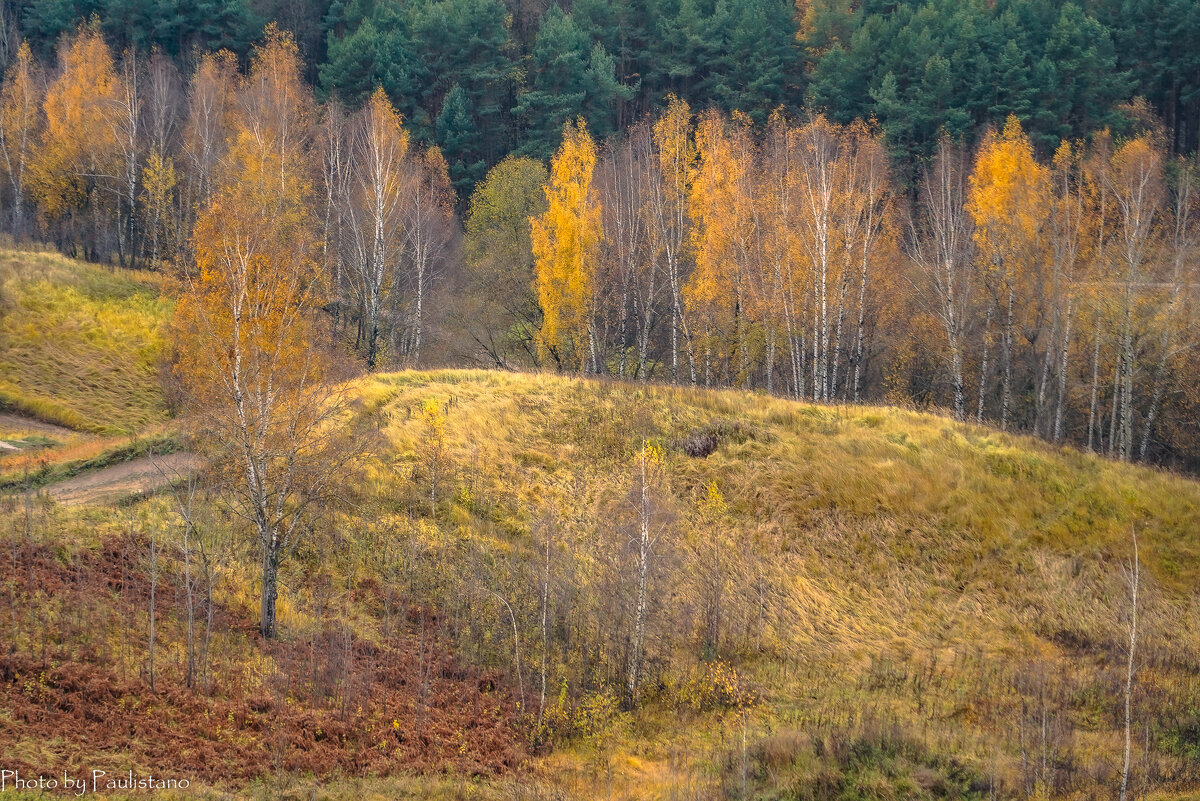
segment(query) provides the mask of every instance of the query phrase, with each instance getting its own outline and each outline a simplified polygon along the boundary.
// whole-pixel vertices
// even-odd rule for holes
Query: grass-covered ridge
[[[165,494],[115,507],[4,500],[3,620],[16,652],[0,659],[0,748],[26,767],[85,763],[115,770],[179,768],[205,786],[247,797],[378,797],[783,799],[1107,798],[1120,768],[1123,738],[1120,710],[1128,604],[1121,571],[1136,529],[1144,568],[1134,717],[1135,779],[1162,799],[1182,799],[1200,778],[1200,604],[1200,482],[926,414],[889,408],[817,406],[755,394],[499,372],[444,370],[367,376],[353,384],[350,414],[372,422],[365,467],[349,481],[343,504],[283,566],[279,643],[265,644],[255,634],[257,556],[250,538],[210,499],[200,496],[196,534],[212,562],[213,636],[198,689],[184,689],[185,598],[177,501]],[[623,697],[631,603],[630,496],[643,443],[660,455],[656,531],[641,704],[632,709]],[[156,575],[156,691],[148,690],[149,576]],[[144,734],[123,739],[78,722],[89,707]],[[207,625],[201,602],[196,632],[202,642]]]
[[[577,693],[560,728],[592,754],[595,693],[619,693],[622,628],[628,621],[627,503],[641,442],[656,443],[663,452],[670,519],[659,550],[651,633],[654,698],[631,720],[613,712],[609,758],[630,767],[629,797],[645,796],[638,784],[688,782],[668,769],[690,725],[652,711],[735,708],[721,700],[725,680],[712,666],[729,664],[760,696],[747,720],[750,744],[743,755],[734,732],[692,752],[692,766],[734,796],[757,789],[772,798],[904,798],[914,775],[951,786],[976,784],[980,798],[995,784],[1003,798],[1044,784],[1049,795],[1107,791],[1120,764],[1119,692],[1129,605],[1120,566],[1131,558],[1131,532],[1137,531],[1144,569],[1136,724],[1146,774],[1175,789],[1200,776],[1191,742],[1200,696],[1192,677],[1200,647],[1195,589],[1200,571],[1200,483],[928,414],[887,408],[815,406],[753,394],[497,373],[446,371],[379,376],[362,390],[387,415],[386,446],[368,491],[421,522],[403,524],[438,571],[428,577],[433,595],[486,582],[524,610],[526,670],[533,673],[540,647],[538,574],[547,535],[553,529],[551,621],[571,632],[573,648],[596,648],[604,666],[568,651],[551,658],[549,686]],[[504,628],[468,629],[484,658],[502,659]],[[719,444],[707,459],[688,455],[688,439],[712,434]],[[1037,736],[1038,762],[1034,759],[1035,717],[1051,727]],[[714,511],[710,487],[725,501]]]
[[[50,252],[0,250],[0,407],[77,430],[101,434],[130,434],[164,421],[167,408],[156,377],[164,339],[163,323],[169,318],[172,302],[162,294],[159,280],[150,274],[81,263]]]
[[[484,471],[501,487],[507,473],[532,479],[508,486],[525,501],[524,523],[550,487],[580,472],[607,474],[633,457],[643,438],[659,441],[668,455],[674,489],[696,491],[711,481],[720,484],[734,519],[795,525],[795,535],[829,514],[847,521],[886,520],[908,529],[909,539],[926,538],[969,562],[960,547],[970,543],[986,552],[1043,548],[1072,555],[1127,557],[1131,525],[1136,525],[1146,547],[1143,557],[1166,584],[1188,591],[1200,581],[1200,482],[1176,474],[1117,462],[986,427],[957,423],[941,415],[886,407],[814,405],[742,392],[581,380],[544,375],[450,370],[383,375],[365,381],[363,397],[381,404],[389,417],[388,438],[402,459],[415,459],[420,437],[419,407],[430,400],[444,404],[447,448],[469,462],[456,468],[460,478],[476,462],[495,465]],[[691,432],[731,427],[737,428],[708,459],[684,454],[681,441]]]

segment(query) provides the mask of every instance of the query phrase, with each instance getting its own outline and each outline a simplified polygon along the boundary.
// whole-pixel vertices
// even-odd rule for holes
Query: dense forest
[[[24,39],[41,61],[52,61],[59,39],[94,18],[115,52],[163,53],[189,74],[203,52],[229,49],[244,63],[268,20],[294,35],[304,61],[304,75],[321,95],[354,106],[381,85],[422,143],[440,146],[461,194],[510,151],[546,159],[556,148],[564,122],[584,114],[598,137],[605,137],[658,108],[671,92],[701,109],[741,110],[761,125],[774,109],[822,111],[841,124],[872,118],[886,131],[894,154],[928,156],[940,130],[972,139],[985,124],[999,125],[1016,113],[1043,156],[1051,155],[1061,140],[1078,138],[1108,126],[1120,132],[1128,123],[1117,107],[1142,96],[1167,126],[1170,153],[1195,151],[1200,135],[1200,61],[1193,44],[1200,32],[1200,10],[1191,2],[1003,0],[999,2],[888,2],[744,0],[582,0],[568,5],[535,0],[424,0],[420,2],[229,0],[183,3],[166,0],[6,0],[0,13],[0,66],[11,62]]]
[[[743,387],[823,401],[915,403],[1111,454],[1196,469],[1198,462],[1195,313],[1197,68],[1186,47],[1200,19],[1195,4],[928,3],[783,5],[765,0],[629,4],[582,0],[568,9],[482,0],[275,6],[231,1],[215,5],[40,2],[3,6],[5,74],[0,142],[7,182],[0,199],[14,236],[46,239],[72,255],[192,276],[203,273],[215,218],[235,216],[256,190],[243,139],[279,162],[280,184],[268,196],[292,205],[275,230],[307,308],[367,366],[462,363],[575,370],[631,378]]]

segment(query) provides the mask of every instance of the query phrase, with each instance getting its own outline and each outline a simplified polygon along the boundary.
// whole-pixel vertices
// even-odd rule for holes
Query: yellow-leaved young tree
[[[1001,326],[1002,361],[1001,428],[1007,428],[1012,404],[1014,332],[1018,323],[1018,299],[1027,300],[1043,294],[1037,284],[1041,279],[1044,254],[1043,228],[1050,205],[1050,172],[1035,160],[1032,147],[1017,118],[1010,115],[1000,135],[989,135],[981,146],[969,183],[966,206],[974,221],[974,238],[983,262],[984,278],[994,308],[999,311]]]
[[[89,199],[94,216],[104,216],[102,191],[115,173],[116,133],[111,116],[119,101],[118,79],[112,55],[100,32],[94,28],[81,28],[74,38],[63,41],[59,51],[60,73],[47,89],[43,106],[45,123],[40,143],[30,167],[31,188],[43,215],[50,219],[60,218],[85,208]],[[94,254],[95,243],[88,243],[86,236],[82,244],[85,255]]]
[[[752,181],[753,145],[749,119],[738,114],[730,121],[714,110],[702,116],[696,130],[697,163],[692,176],[688,205],[692,226],[692,244],[696,267],[683,288],[686,313],[701,332],[705,384],[719,380],[719,371],[729,375],[728,383],[749,381],[747,307],[747,282],[759,262],[757,221],[754,214]]]
[[[275,635],[278,576],[281,562],[293,550],[315,512],[329,496],[334,479],[343,469],[349,451],[339,448],[328,420],[341,409],[341,397],[331,380],[333,363],[318,342],[314,314],[325,292],[309,206],[311,189],[306,166],[305,136],[312,100],[300,80],[301,61],[294,40],[271,26],[264,44],[256,51],[249,76],[240,89],[233,117],[228,156],[218,173],[211,203],[200,215],[194,228],[195,273],[176,317],[177,369],[190,401],[204,423],[204,440],[225,482],[222,489],[232,511],[253,528],[261,556],[262,586],[260,630],[267,638]]]
[[[560,360],[564,347],[572,348],[581,368],[599,372],[598,354],[593,324],[594,310],[594,272],[601,232],[601,208],[590,192],[597,157],[596,148],[584,121],[580,119],[576,124],[565,126],[563,142],[552,162],[549,181],[545,188],[547,208],[543,214],[531,220],[531,236],[539,301],[544,315],[538,347]]]

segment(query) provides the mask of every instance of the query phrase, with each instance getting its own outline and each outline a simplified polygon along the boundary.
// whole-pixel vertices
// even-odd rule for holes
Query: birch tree
[[[778,339],[782,334],[791,374],[792,394],[796,397],[803,395],[804,377],[804,353],[802,324],[798,316],[797,297],[803,297],[803,280],[798,273],[800,262],[794,217],[795,210],[793,130],[779,112],[770,118],[762,146],[756,192],[763,260],[765,304],[769,312],[764,322],[766,338],[765,372],[767,392],[775,392]]]
[[[1179,158],[1173,166],[1168,198],[1164,262],[1160,283],[1164,297],[1161,310],[1155,322],[1159,328],[1158,353],[1151,383],[1151,395],[1145,417],[1138,453],[1139,460],[1145,460],[1148,448],[1162,404],[1168,378],[1168,365],[1186,348],[1193,347],[1194,343],[1184,338],[1182,343],[1180,335],[1186,333],[1188,316],[1183,312],[1187,305],[1188,287],[1194,288],[1200,285],[1200,269],[1197,265],[1197,255],[1200,243],[1200,195],[1197,191],[1196,162]]]
[[[618,142],[606,149],[599,162],[595,184],[601,210],[602,239],[598,250],[602,273],[598,278],[607,285],[616,287],[609,300],[610,312],[615,319],[616,372],[619,377],[627,377],[631,350],[636,354],[636,364],[632,371],[634,376],[646,377],[646,367],[649,356],[649,336],[655,309],[657,272],[649,256],[648,217],[643,211],[648,202],[647,194],[651,182],[652,166],[649,162],[653,156],[648,125],[638,124]]]
[[[352,186],[344,213],[348,223],[348,276],[356,291],[359,308],[358,342],[365,354],[368,369],[376,368],[381,337],[382,318],[391,311],[400,287],[404,230],[404,206],[409,194],[408,183],[413,180],[407,164],[409,139],[397,113],[381,89],[376,89],[353,122],[350,171]]]
[[[543,323],[539,336],[539,347],[546,352],[558,352],[571,347],[582,369],[598,374],[600,367],[595,328],[595,292],[594,271],[601,232],[600,207],[592,192],[592,181],[597,157],[595,145],[583,120],[565,127],[562,145],[552,161],[550,179],[545,188],[547,207],[545,213],[531,220],[531,238],[539,300],[543,313]]]
[[[989,135],[981,146],[969,182],[967,208],[975,223],[974,238],[985,265],[985,281],[991,294],[992,306],[999,311],[1001,327],[1001,399],[1000,422],[1002,429],[1009,426],[1013,396],[1013,368],[1016,330],[1018,323],[1018,300],[1029,296],[1020,294],[1023,281],[1026,289],[1039,278],[1043,224],[1049,201],[1049,172],[1034,159],[1031,145],[1015,116],[1010,116],[1001,133]]]
[[[25,206],[29,168],[40,127],[40,109],[42,93],[42,75],[28,44],[22,42],[13,61],[5,72],[3,84],[0,88],[0,149],[5,173],[8,177],[13,199],[11,229],[14,236],[20,238],[26,233]]]
[[[122,93],[111,52],[98,30],[83,27],[73,39],[64,40],[59,50],[60,75],[48,86],[43,105],[45,127],[30,171],[31,189],[47,219],[62,219],[83,211],[91,211],[92,234],[78,243],[87,255],[96,255],[108,218],[101,200],[118,198],[121,189],[119,182],[114,186],[113,181],[116,174],[117,128],[113,121],[113,110],[120,106]],[[118,236],[122,225],[121,215],[118,211]]]
[[[868,292],[874,281],[877,264],[892,253],[890,247],[894,242],[892,224],[892,183],[889,171],[887,149],[881,132],[873,131],[860,120],[843,131],[843,138],[851,160],[845,172],[847,183],[843,194],[847,207],[843,214],[846,257],[846,284],[857,281],[857,291],[853,310],[856,314],[852,338],[846,344],[847,358],[852,366],[852,376],[848,377],[844,394],[856,403],[860,400],[862,375],[865,353]],[[839,319],[839,343],[843,339],[840,331],[842,324]]]
[[[749,358],[747,336],[747,280],[758,264],[756,217],[753,208],[753,146],[748,118],[738,116],[728,122],[717,112],[711,111],[702,116],[696,131],[697,160],[691,181],[688,204],[691,221],[691,245],[696,265],[684,288],[685,310],[703,335],[697,346],[703,350],[703,375],[706,385],[723,380],[743,383],[749,381]]]
[[[204,421],[209,447],[227,479],[222,491],[230,509],[253,529],[261,560],[261,634],[272,638],[277,632],[276,605],[280,564],[298,543],[313,514],[326,499],[345,462],[329,422],[341,409],[341,396],[333,383],[333,365],[322,349],[313,347],[314,310],[320,305],[323,282],[314,239],[304,137],[310,103],[300,84],[300,58],[292,37],[273,29],[255,55],[248,82],[240,97],[229,156],[217,178],[213,201],[198,219],[193,236],[197,269],[175,319],[179,373],[194,408]]]
[[[178,123],[180,90],[178,73],[171,61],[160,52],[151,56],[146,75],[146,105],[147,153],[141,173],[141,215],[143,230],[144,250],[155,268],[165,256],[169,258],[176,256],[175,232],[179,221],[174,213],[176,187],[178,183],[174,156]]]
[[[404,205],[403,228],[404,252],[411,295],[407,335],[403,343],[403,351],[410,365],[419,363],[428,320],[431,293],[454,235],[452,200],[453,194],[445,159],[438,148],[430,148],[414,158],[411,176],[406,183],[407,197]]]
[[[658,174],[653,177],[647,211],[650,218],[649,233],[652,251],[665,276],[670,296],[670,375],[673,382],[679,381],[681,348],[687,361],[691,383],[697,383],[697,374],[689,327],[685,318],[682,289],[687,278],[685,246],[688,240],[689,222],[688,202],[689,178],[697,154],[692,136],[691,110],[686,102],[672,95],[664,112],[652,127],[653,141],[658,159]]]
[[[1055,442],[1061,441],[1064,431],[1064,416],[1068,401],[1069,362],[1077,313],[1079,284],[1088,245],[1088,204],[1080,154],[1070,143],[1063,142],[1055,153],[1052,165],[1052,192],[1049,231],[1052,271],[1051,302],[1053,310],[1052,329],[1043,365],[1043,374],[1038,391],[1038,416],[1040,421],[1045,402],[1047,375],[1052,368],[1055,374],[1056,396],[1052,421],[1048,427],[1047,436]]]
[[[140,234],[137,209],[144,151],[143,110],[146,90],[144,65],[134,50],[128,50],[122,58],[115,91],[109,101],[108,118],[113,131],[112,140],[115,144],[115,162],[109,182],[114,185],[113,191],[118,197],[118,256],[122,263],[132,266],[136,263]]]
[[[1116,426],[1110,441],[1115,451],[1124,462],[1134,454],[1134,408],[1135,374],[1137,370],[1137,333],[1135,329],[1135,311],[1148,277],[1147,264],[1163,198],[1161,154],[1147,136],[1128,141],[1115,151],[1103,177],[1111,192],[1115,209],[1114,247],[1120,270],[1121,301],[1117,361],[1114,381],[1113,416]]]
[[[197,209],[204,208],[213,195],[219,166],[226,152],[238,79],[236,58],[232,52],[224,51],[202,56],[188,85],[187,98],[187,110],[182,140],[182,150],[189,180],[191,206]]]
[[[1132,745],[1132,698],[1135,673],[1135,658],[1138,635],[1138,604],[1140,585],[1140,563],[1136,527],[1131,530],[1132,548],[1132,560],[1127,566],[1123,566],[1123,572],[1128,586],[1129,596],[1129,623],[1125,683],[1123,696],[1124,726],[1124,754],[1119,793],[1120,801],[1126,801],[1131,767]]]
[[[797,148],[795,178],[800,240],[810,271],[808,299],[811,323],[811,370],[812,396],[814,400],[828,400],[832,395],[832,332],[836,311],[832,294],[839,282],[835,222],[836,204],[839,200],[838,147],[836,132],[827,119],[819,115],[797,132],[796,141]]]
[[[932,165],[926,170],[920,185],[916,212],[909,217],[908,251],[936,298],[935,312],[947,337],[945,356],[952,386],[955,419],[964,420],[966,413],[964,367],[965,340],[971,306],[972,287],[973,225],[965,206],[966,192],[966,158],[962,149],[943,137],[939,140]]]
[[[650,599],[652,573],[660,539],[669,529],[671,519],[663,502],[663,454],[658,447],[643,440],[641,450],[636,458],[634,482],[628,500],[633,513],[632,527],[628,541],[630,546],[632,581],[635,587],[633,615],[631,625],[626,687],[630,704],[637,706],[639,699],[645,655],[646,631]]]

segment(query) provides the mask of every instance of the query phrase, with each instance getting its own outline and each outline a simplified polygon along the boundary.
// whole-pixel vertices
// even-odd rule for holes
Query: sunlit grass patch
[[[0,256],[0,407],[77,430],[103,434],[131,433],[166,419],[166,406],[157,377],[164,338],[163,324],[172,309],[158,276],[85,264],[47,253],[8,251]]]

